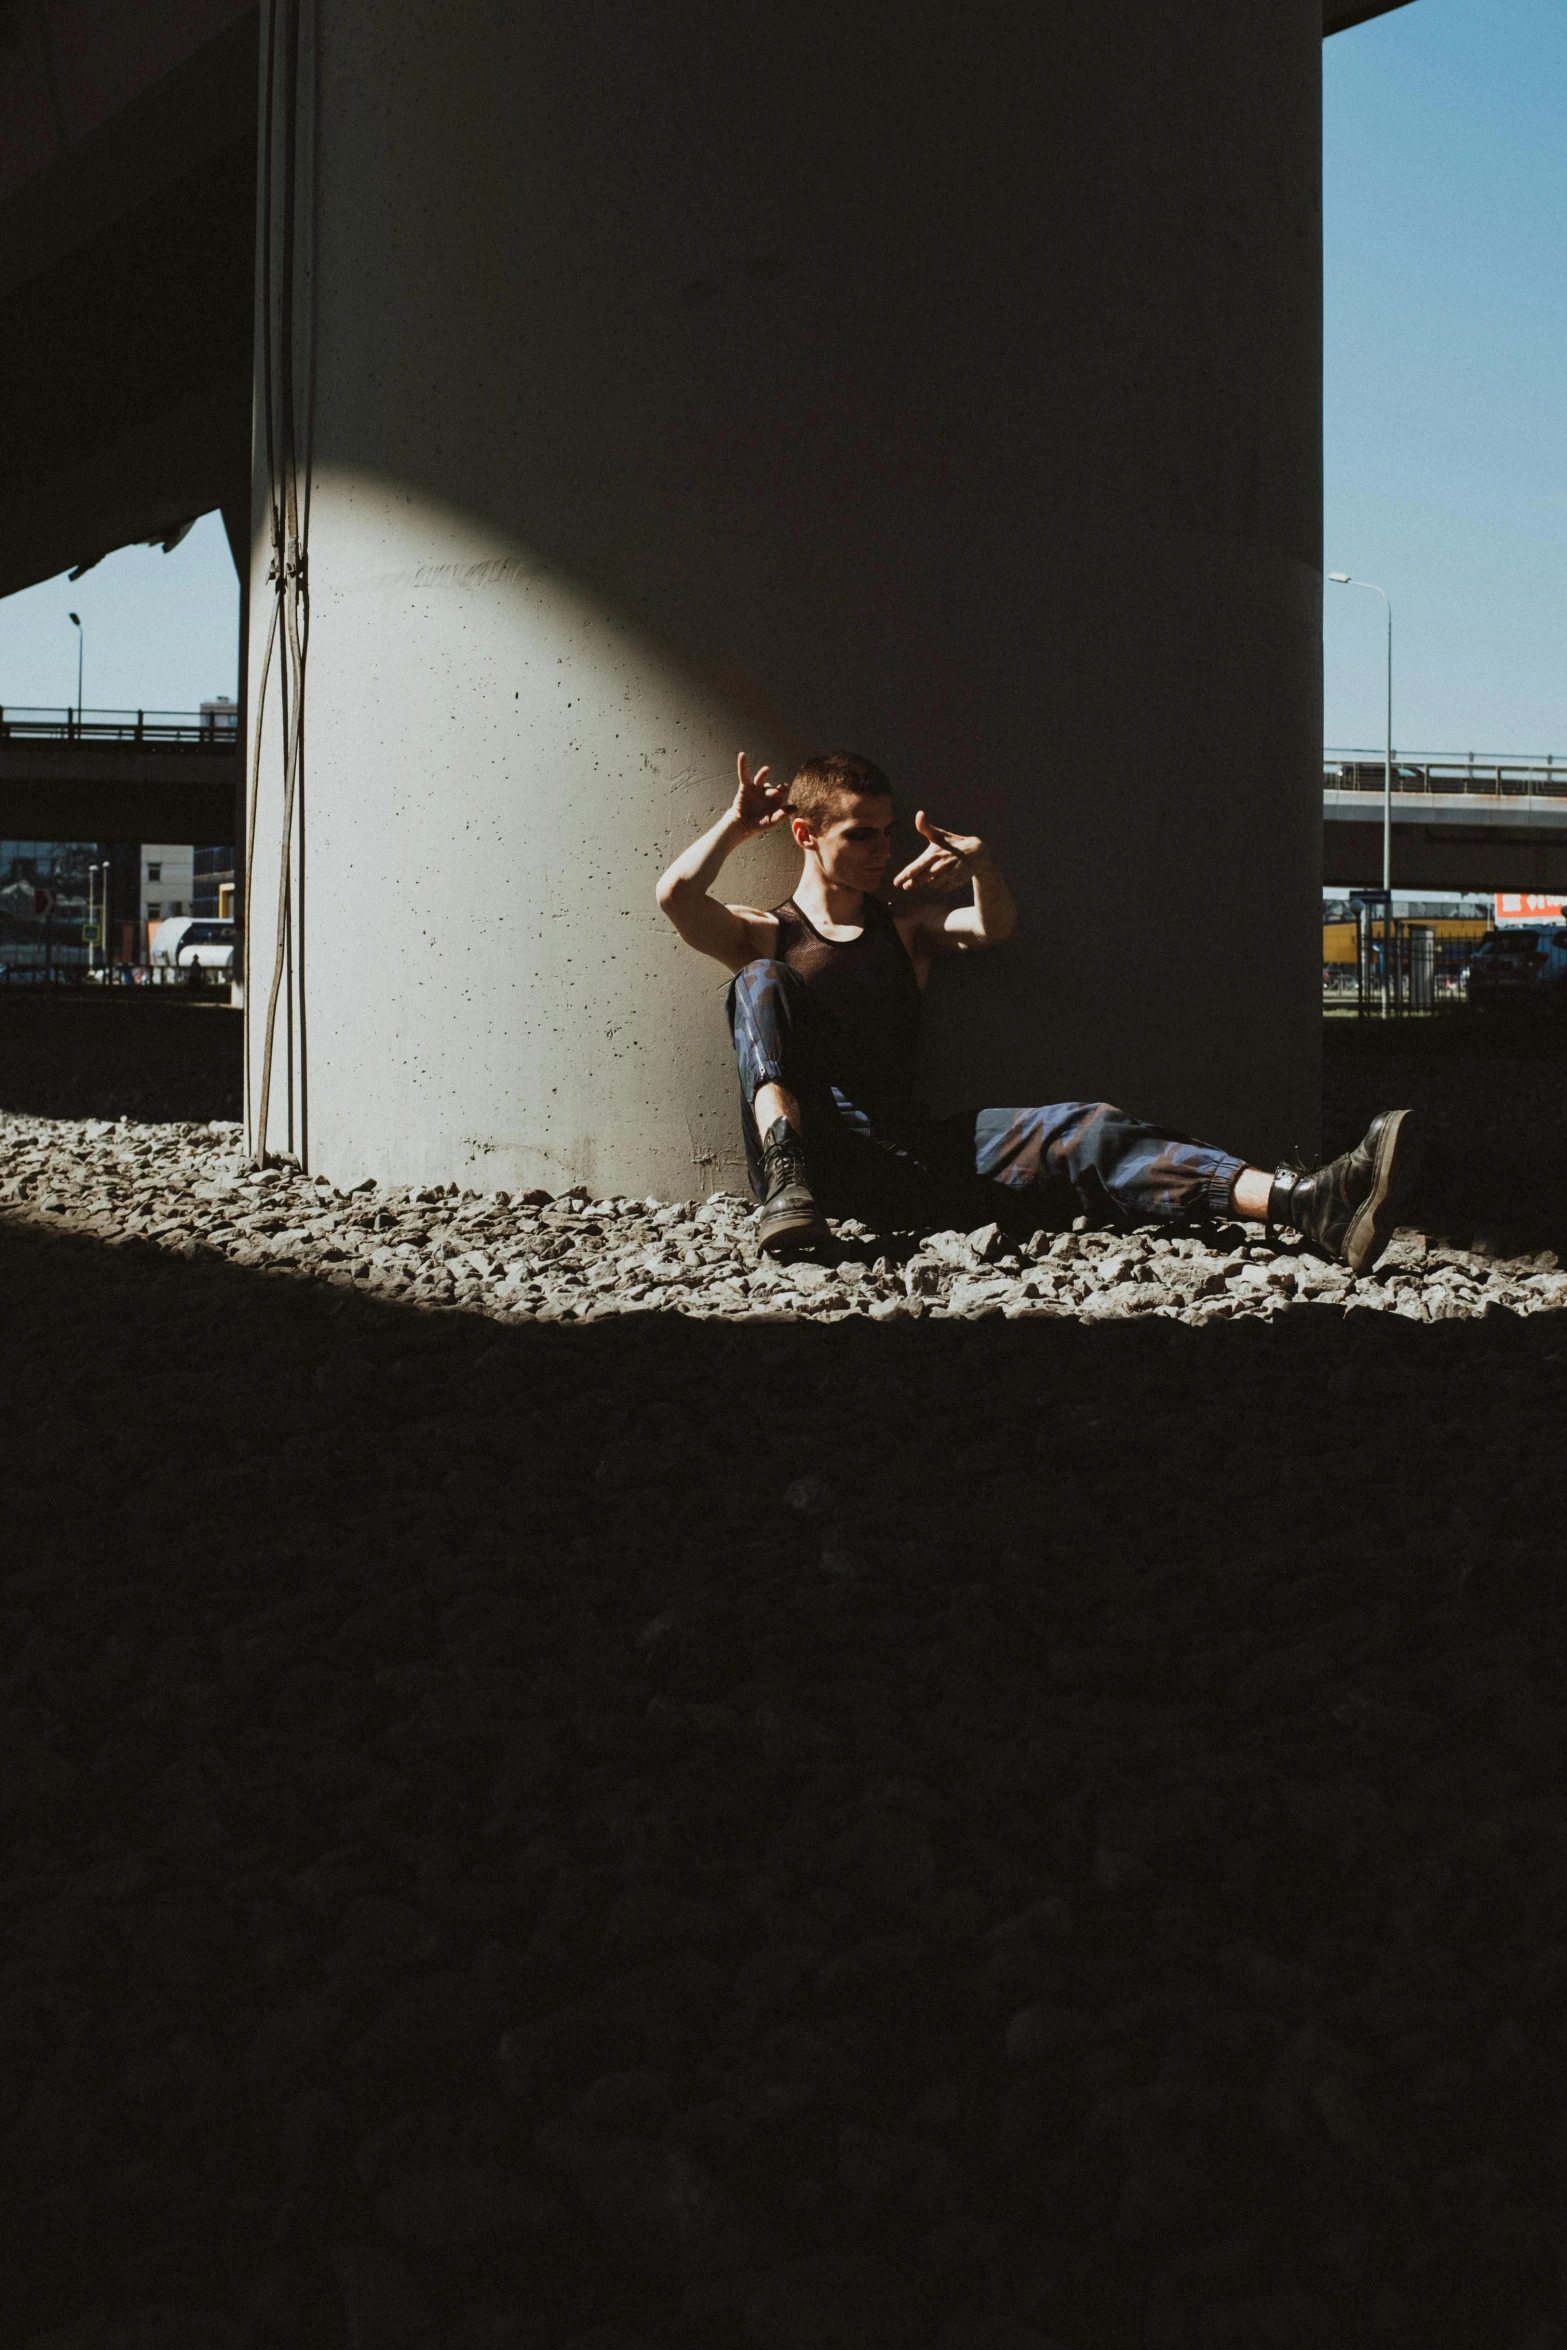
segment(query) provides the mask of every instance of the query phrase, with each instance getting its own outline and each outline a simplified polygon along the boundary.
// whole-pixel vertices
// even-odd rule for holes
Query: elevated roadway
[[[0,708],[0,834],[7,838],[81,840],[186,840],[217,845],[234,842],[242,832],[242,764],[235,735],[199,712],[74,712]],[[1399,888],[1567,891],[1567,759],[1399,752],[1393,777],[1394,879]],[[1380,881],[1383,768],[1374,751],[1328,751],[1323,774],[1323,876],[1330,883],[1373,887]]]
[[[1478,753],[1445,754],[1396,752],[1394,763],[1392,869],[1398,889],[1567,891],[1567,760]],[[1383,757],[1374,751],[1328,751],[1324,768],[1323,873],[1328,884],[1375,887],[1381,880],[1384,779]]]
[[[73,712],[0,709],[0,836],[10,839],[80,841],[160,840],[228,846],[239,837],[243,764],[235,730],[215,727],[199,713],[88,711],[79,721]]]

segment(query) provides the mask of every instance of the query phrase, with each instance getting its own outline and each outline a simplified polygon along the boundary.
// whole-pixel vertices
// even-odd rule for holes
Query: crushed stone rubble
[[[586,1190],[477,1193],[454,1185],[395,1189],[368,1180],[346,1192],[285,1162],[254,1171],[243,1162],[239,1127],[226,1121],[164,1125],[0,1115],[0,1214],[114,1241],[138,1240],[193,1255],[210,1251],[240,1266],[278,1268],[429,1305],[458,1305],[506,1319],[575,1322],[659,1309],[744,1319],[877,1320],[1159,1316],[1195,1326],[1316,1306],[1391,1313],[1419,1322],[1558,1310],[1567,1304],[1567,1279],[1553,1251],[1500,1259],[1402,1228],[1372,1274],[1358,1279],[1289,1238],[1236,1223],[1204,1235],[1158,1229],[1045,1231],[1017,1243],[993,1223],[972,1231],[880,1236],[852,1219],[834,1225],[835,1247],[822,1257],[777,1263],[757,1250],[755,1205],[725,1192],[695,1204],[591,1196]]]

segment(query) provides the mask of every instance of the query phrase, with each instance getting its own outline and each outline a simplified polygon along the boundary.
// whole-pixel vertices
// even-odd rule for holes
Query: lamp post
[[[97,876],[100,870],[99,864],[95,862],[88,866],[88,910],[87,927],[90,934],[96,927]],[[88,968],[90,973],[96,966],[96,940],[89,935],[89,953]]]
[[[68,616],[78,633],[78,666],[77,731],[80,736],[82,729],[83,700],[82,695],[84,643],[84,631],[79,615],[73,611]]]
[[[1391,599],[1382,587],[1336,572],[1328,575],[1332,583],[1357,586],[1382,596],[1386,610],[1386,636],[1382,890],[1384,898],[1384,942],[1382,985],[1383,1011],[1386,1016],[1388,1000],[1388,963],[1391,955],[1393,938],[1391,892],[1393,647]]]

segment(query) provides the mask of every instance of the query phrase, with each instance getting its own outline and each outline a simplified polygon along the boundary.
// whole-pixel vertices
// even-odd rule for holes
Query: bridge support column
[[[1105,1096],[1261,1157],[1316,1139],[1320,900],[1318,0],[1123,0],[1114,10],[677,0],[655,9],[315,0],[297,81],[295,401],[308,512],[309,641],[304,752],[270,1132],[335,1177],[687,1194],[742,1180],[719,970],[682,951],[652,904],[658,870],[724,803],[738,745],[782,768],[812,748],[858,748],[890,770],[903,806],[992,833],[1026,910],[1017,947],[937,975],[930,1083],[946,1101]],[[281,759],[274,693],[259,777],[250,1005],[254,1081],[276,921]],[[772,845],[735,860],[730,892],[770,904],[789,870]],[[263,527],[252,594],[252,681],[271,603]]]

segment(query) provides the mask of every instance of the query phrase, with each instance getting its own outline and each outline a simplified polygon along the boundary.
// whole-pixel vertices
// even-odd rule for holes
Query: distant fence
[[[178,990],[227,1000],[231,984],[230,973],[203,967],[136,964],[91,964],[87,947],[60,943],[51,956],[0,946],[0,990],[30,991],[45,988],[97,993],[126,986]]]
[[[1423,1016],[1467,1003],[1472,959],[1487,932],[1478,925],[1466,926],[1467,934],[1444,934],[1445,926],[1430,920],[1396,917],[1382,892],[1367,892],[1358,898],[1355,921],[1324,925],[1324,947],[1352,949],[1352,958],[1323,959],[1323,1008],[1371,1017]]]
[[[0,705],[0,741],[88,746],[145,745],[164,749],[231,750],[238,748],[238,706],[226,711],[82,710]]]
[[[1394,752],[1391,782],[1394,794],[1465,795],[1504,798],[1567,797],[1567,759],[1527,757],[1485,753],[1436,754]],[[1324,752],[1324,787],[1382,795],[1385,787],[1384,755],[1361,749]]]
[[[1323,964],[1323,998],[1325,1007],[1373,1016],[1425,1013],[1456,1007],[1468,1002],[1470,961],[1474,950],[1470,940],[1434,938],[1419,925],[1400,925],[1392,942],[1370,940],[1362,957],[1351,963]]]

